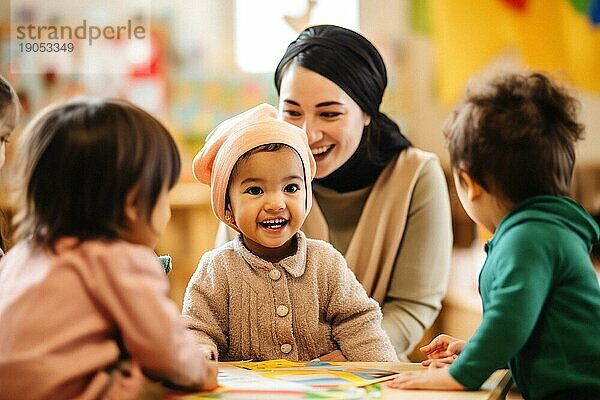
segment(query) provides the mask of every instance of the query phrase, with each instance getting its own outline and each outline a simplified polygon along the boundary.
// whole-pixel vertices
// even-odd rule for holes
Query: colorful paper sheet
[[[297,362],[286,360],[269,360],[271,361],[255,362],[247,361],[223,364],[219,368],[219,380],[220,388],[210,393],[202,393],[186,396],[184,400],[219,399],[351,399],[363,399],[367,393],[377,389],[376,385],[366,390],[365,386],[389,379],[397,374],[393,371],[371,368],[357,367],[343,363],[313,362]]]

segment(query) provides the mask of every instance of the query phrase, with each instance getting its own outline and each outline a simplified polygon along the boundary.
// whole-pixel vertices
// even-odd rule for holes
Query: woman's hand
[[[420,348],[421,352],[426,355],[428,359],[422,362],[422,365],[427,366],[431,365],[434,360],[443,364],[451,364],[461,352],[467,342],[444,334],[440,334],[427,345]]]
[[[334,362],[343,362],[348,361],[346,358],[340,350],[335,350],[331,352],[321,356],[318,358],[313,361]]]
[[[448,371],[448,364],[443,363],[435,360],[432,360],[427,370],[425,371],[411,372],[403,373],[399,376],[385,384],[389,387],[397,389],[420,389],[443,390],[464,390],[464,387],[451,376]]]

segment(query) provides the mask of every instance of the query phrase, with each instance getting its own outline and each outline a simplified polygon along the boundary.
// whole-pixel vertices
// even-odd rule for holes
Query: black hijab
[[[398,125],[383,113],[379,109],[387,83],[387,71],[380,53],[365,37],[351,30],[333,25],[318,25],[307,28],[288,47],[276,69],[274,79],[278,95],[283,76],[289,67],[294,64],[315,72],[335,83],[350,96],[371,119],[370,124],[364,128],[360,143],[354,154],[339,168],[326,177],[314,181],[339,192],[346,192],[363,188],[373,184],[383,169],[396,154],[411,146],[410,141],[402,134]]]

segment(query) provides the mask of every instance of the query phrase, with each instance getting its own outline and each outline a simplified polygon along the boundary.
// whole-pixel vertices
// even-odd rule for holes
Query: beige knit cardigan
[[[319,240],[308,239],[300,232],[296,235],[297,253],[276,263],[263,260],[246,249],[240,236],[203,256],[188,285],[184,299],[183,314],[188,317],[189,327],[195,334],[199,342],[210,345],[221,360],[266,360],[271,359],[310,360],[339,348],[349,361],[397,361],[394,348],[381,326],[382,316],[378,303],[370,298],[347,265],[343,256],[329,244]]]

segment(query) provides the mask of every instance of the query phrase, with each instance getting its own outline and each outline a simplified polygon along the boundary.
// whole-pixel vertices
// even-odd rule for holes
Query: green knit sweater
[[[495,369],[509,367],[518,386],[525,399],[539,399],[551,393],[570,388],[600,388],[600,342],[597,338],[600,331],[600,288],[589,255],[592,244],[599,240],[599,228],[583,208],[569,198],[554,196],[538,196],[527,200],[515,207],[501,222],[494,236],[486,245],[487,257],[479,278],[479,288],[483,305],[483,318],[481,324],[448,372],[468,389],[477,389]]]

